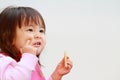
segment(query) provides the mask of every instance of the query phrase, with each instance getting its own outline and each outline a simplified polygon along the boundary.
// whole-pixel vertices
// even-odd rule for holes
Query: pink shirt
[[[47,79],[45,79],[42,73],[40,66],[38,64],[38,58],[34,55],[28,53],[24,53],[22,56],[21,60],[18,62],[15,61],[15,60],[8,56],[3,56],[5,55],[0,54],[0,80],[52,80],[51,77]]]
[[[32,77],[31,80],[45,80],[44,76],[39,65],[40,64],[37,64],[35,69],[32,73]]]

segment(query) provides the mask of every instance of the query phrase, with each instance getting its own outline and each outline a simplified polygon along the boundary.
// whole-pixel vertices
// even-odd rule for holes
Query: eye
[[[45,32],[44,28],[42,28],[38,31],[41,33],[45,33]]]
[[[29,32],[33,32],[33,29],[30,28],[26,30]]]

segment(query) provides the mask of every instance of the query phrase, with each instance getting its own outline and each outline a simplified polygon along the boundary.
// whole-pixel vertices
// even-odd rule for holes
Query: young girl
[[[38,57],[41,53],[44,47],[46,42],[45,39],[45,33],[46,29],[45,28],[45,24],[43,19],[39,12],[32,8],[28,7],[6,7],[0,14],[0,80],[46,80],[44,77],[42,71],[41,73],[40,62],[38,61]],[[67,57],[66,64],[67,62],[67,67],[64,66],[64,60],[63,58],[57,66],[55,70],[52,74],[47,80],[61,80],[64,75],[70,72],[71,68],[72,68],[72,64],[71,60]]]

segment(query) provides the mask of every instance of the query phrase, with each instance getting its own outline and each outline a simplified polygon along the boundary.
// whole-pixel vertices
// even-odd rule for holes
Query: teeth
[[[39,41],[38,43],[37,41],[36,45],[40,45]]]
[[[39,41],[37,44],[38,45],[40,45]]]
[[[40,42],[38,42],[33,45],[40,45]]]

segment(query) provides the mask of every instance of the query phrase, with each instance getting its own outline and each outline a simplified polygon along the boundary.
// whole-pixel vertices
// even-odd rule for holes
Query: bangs
[[[19,23],[19,27],[21,28],[23,26],[27,26],[31,25],[36,26],[37,25],[43,27],[41,28],[45,28],[45,24],[43,22],[39,17],[40,16],[33,16],[29,17],[22,17],[20,22]]]
[[[34,25],[38,25],[44,28],[45,30],[45,24],[43,19],[40,13],[37,13],[39,12],[35,10],[30,8],[26,8],[28,9],[21,10],[21,11],[18,16],[19,17],[18,20],[17,25],[21,28],[23,26]]]

